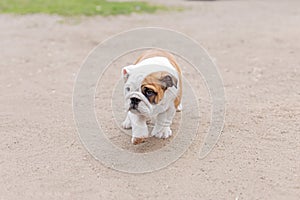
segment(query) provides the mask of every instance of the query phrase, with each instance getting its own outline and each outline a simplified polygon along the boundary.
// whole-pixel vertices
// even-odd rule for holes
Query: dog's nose
[[[141,100],[135,97],[131,97],[133,98],[130,98],[132,104],[133,104],[137,105]]]

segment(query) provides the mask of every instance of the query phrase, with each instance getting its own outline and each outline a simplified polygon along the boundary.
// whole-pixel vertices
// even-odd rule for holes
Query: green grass
[[[149,13],[153,13],[158,10],[167,10],[167,8],[162,6],[155,5],[151,5],[145,2],[138,2],[134,1],[126,2],[109,2],[105,0],[0,0],[0,13],[26,14],[40,13],[51,14],[56,14],[66,16],[77,16],[84,15],[86,16],[101,15],[105,16],[110,15],[126,14],[135,13],[142,13],[144,12]]]

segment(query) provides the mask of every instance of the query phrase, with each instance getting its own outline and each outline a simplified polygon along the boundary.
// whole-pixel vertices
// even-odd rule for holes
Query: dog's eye
[[[152,90],[146,90],[145,93],[147,96],[151,96],[155,94],[156,93]]]
[[[130,87],[126,87],[126,91],[129,92],[130,91]]]

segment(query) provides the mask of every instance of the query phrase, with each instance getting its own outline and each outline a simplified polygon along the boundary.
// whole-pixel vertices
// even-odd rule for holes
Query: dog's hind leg
[[[177,106],[176,110],[177,112],[181,112],[183,108],[182,105],[182,103],[181,103]]]

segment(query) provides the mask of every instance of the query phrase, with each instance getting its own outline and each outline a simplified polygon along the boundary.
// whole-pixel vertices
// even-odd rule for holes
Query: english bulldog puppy
[[[167,138],[172,135],[171,124],[176,111],[180,111],[182,108],[181,104],[182,88],[182,73],[180,68],[173,55],[165,51],[153,49],[144,52],[136,61],[133,65],[127,66],[122,69],[122,75],[125,83],[124,85],[125,107],[127,114],[125,121],[122,123],[122,127],[126,129],[132,128],[132,144],[138,144],[144,142],[146,138],[154,136],[160,138]],[[154,125],[153,130],[149,135],[146,121],[150,120]]]

